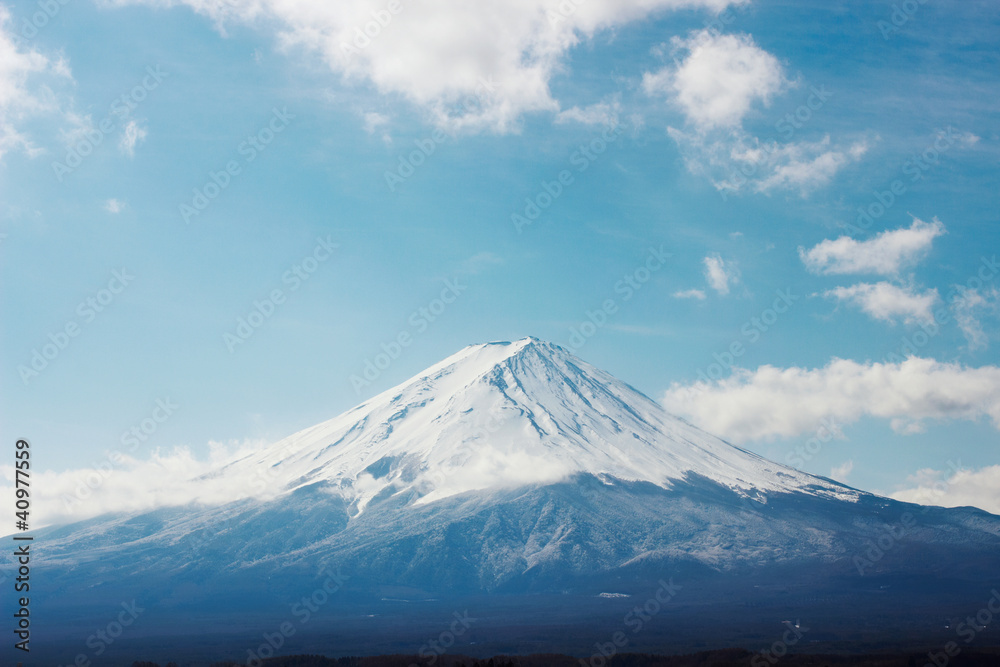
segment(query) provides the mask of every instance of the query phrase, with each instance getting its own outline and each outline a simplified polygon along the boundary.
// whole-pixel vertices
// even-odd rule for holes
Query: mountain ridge
[[[761,642],[772,642],[768,623],[792,616],[826,624],[826,642],[857,637],[857,625],[846,621],[862,609],[885,642],[921,642],[950,633],[943,622],[975,608],[1000,571],[1000,517],[972,508],[926,508],[869,494],[774,463],[711,436],[675,417],[631,387],[560,348],[532,338],[514,342],[471,346],[339,416],[222,466],[201,483],[241,480],[255,489],[251,497],[216,505],[196,504],[117,514],[37,530],[33,544],[33,611],[64,632],[92,632],[86,620],[132,598],[156,611],[160,642],[179,634],[212,645],[213,655],[230,656],[286,621],[289,604],[313,594],[331,572],[343,574],[344,586],[310,625],[316,652],[418,646],[436,631],[428,615],[447,619],[456,608],[486,619],[463,639],[466,649],[525,652],[539,645],[535,629],[548,628],[544,647],[585,654],[596,631],[606,636],[619,629],[631,595],[639,602],[668,577],[684,585],[684,594],[663,613],[685,628],[685,646],[745,644],[749,632]],[[642,633],[649,650],[677,649],[677,637],[665,626]],[[57,659],[69,663],[78,646],[68,645]]]
[[[330,482],[360,511],[381,493],[415,491],[423,504],[469,491],[559,481],[579,472],[633,481],[648,481],[665,488],[692,473],[712,478],[748,496],[766,500],[766,493],[800,491],[855,501],[861,491],[778,464],[708,434],[680,418],[670,415],[654,400],[557,346],[530,336],[516,341],[474,344],[330,420],[303,430],[229,465],[222,473],[248,474],[251,469],[267,469],[289,484],[287,490],[318,481]]]

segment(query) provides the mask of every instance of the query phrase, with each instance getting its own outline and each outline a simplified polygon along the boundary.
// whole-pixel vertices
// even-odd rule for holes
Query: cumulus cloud
[[[14,32],[10,13],[6,6],[0,4],[0,157],[12,150],[21,150],[32,157],[43,152],[25,134],[23,126],[28,120],[43,113],[56,111],[58,107],[53,90],[43,82],[46,77],[71,78],[66,61],[59,59],[53,61],[35,50],[23,48]]]
[[[711,288],[721,295],[725,295],[729,293],[731,286],[739,281],[739,273],[734,263],[725,261],[717,253],[705,257],[703,261],[706,281]]]
[[[401,0],[397,13],[388,13],[386,0],[344,0],[337,2],[316,2],[312,0],[111,0],[112,4],[186,5],[211,18],[220,28],[236,22],[256,25],[276,32],[281,47],[302,49],[348,82],[361,82],[384,94],[398,95],[426,112],[432,123],[453,130],[516,132],[521,115],[533,112],[557,113],[559,108],[548,83],[570,49],[598,31],[637,21],[663,10],[701,8],[717,11],[745,0],[593,0],[559,3],[548,0],[513,0],[509,2],[469,2],[465,0]]]
[[[737,128],[753,105],[758,102],[765,106],[786,84],[782,66],[774,56],[757,46],[750,35],[725,35],[707,30],[693,32],[687,39],[675,38],[672,42],[674,53],[685,52],[686,56],[674,67],[666,67],[655,73],[645,72],[643,78],[643,88],[650,95],[666,97],[679,105],[690,123],[702,130],[722,127]]]
[[[736,369],[730,377],[712,382],[701,381],[688,385],[674,383],[663,395],[662,402],[670,412],[685,417],[708,431],[738,442],[781,436],[796,436],[816,430],[827,417],[845,425],[866,416],[888,420],[898,433],[915,432],[928,420],[976,420],[987,417],[1000,430],[1000,366],[968,367],[954,363],[944,363],[928,358],[911,357],[900,363],[863,363],[836,358],[823,368],[779,368],[767,365],[756,370]]]
[[[1000,465],[989,466],[977,470],[959,468],[954,463],[951,470],[941,471],[930,469],[924,469],[908,477],[904,487],[891,494],[892,498],[897,500],[935,506],[950,507],[973,506],[1000,516]]]
[[[916,263],[929,252],[935,238],[946,233],[945,227],[936,217],[929,224],[914,217],[911,227],[885,231],[866,241],[858,241],[845,235],[834,240],[827,239],[810,249],[799,248],[800,258],[810,272],[818,274],[865,274],[896,275],[903,269]]]
[[[934,321],[933,308],[939,301],[938,291],[934,289],[919,293],[912,287],[902,287],[886,282],[881,282],[873,284],[863,283],[847,287],[838,287],[823,293],[825,297],[853,304],[875,319],[895,323],[899,319],[908,324],[919,323],[931,325]]]
[[[676,65],[643,74],[643,88],[649,95],[665,98],[683,111],[686,121],[685,129],[670,127],[667,132],[679,146],[689,171],[708,178],[724,197],[746,191],[767,194],[779,190],[796,190],[803,196],[828,183],[845,166],[860,159],[868,150],[867,140],[835,145],[828,135],[819,140],[781,143],[761,140],[743,129],[743,121],[756,106],[768,107],[775,97],[791,86],[778,59],[758,46],[749,35],[729,35],[704,30],[692,32],[686,39],[674,38],[672,45]]]

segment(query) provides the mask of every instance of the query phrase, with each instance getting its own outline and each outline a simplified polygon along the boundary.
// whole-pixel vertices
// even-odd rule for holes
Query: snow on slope
[[[300,432],[226,466],[218,474],[256,477],[255,484],[276,494],[321,481],[327,482],[360,513],[373,498],[405,493],[421,504],[469,491],[557,482],[577,473],[590,473],[612,484],[614,479],[648,481],[666,488],[691,473],[705,476],[752,498],[772,492],[801,492],[856,501],[858,491],[772,462],[720,440],[671,415],[651,399],[558,346],[529,337],[518,341],[473,345],[336,418]]]

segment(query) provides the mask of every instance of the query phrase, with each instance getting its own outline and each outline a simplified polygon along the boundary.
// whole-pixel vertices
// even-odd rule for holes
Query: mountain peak
[[[557,345],[531,336],[517,340],[470,345],[404,382],[333,419],[296,434],[229,466],[235,471],[269,470],[283,492],[321,482],[360,512],[374,499],[396,497],[419,505],[470,491],[556,483],[579,473],[594,476],[610,484],[617,480],[650,482],[664,488],[691,476],[704,476],[745,495],[760,497],[772,492],[801,491],[854,499],[858,493],[832,482],[782,466],[724,442],[667,413],[658,403]]]

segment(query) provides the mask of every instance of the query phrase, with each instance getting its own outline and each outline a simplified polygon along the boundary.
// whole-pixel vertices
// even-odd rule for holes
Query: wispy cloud
[[[119,148],[122,153],[130,158],[134,157],[136,146],[144,141],[147,136],[147,130],[141,127],[136,120],[130,120],[124,127],[122,131],[122,135],[119,141]]]
[[[734,263],[724,261],[718,253],[706,256],[703,261],[705,276],[708,285],[720,295],[725,295],[729,293],[731,286],[739,281],[739,273]]]
[[[117,214],[121,212],[126,208],[126,202],[113,198],[109,198],[104,204],[104,208],[108,213]]]
[[[673,297],[679,299],[693,299],[702,300],[706,299],[706,295],[704,291],[699,289],[689,289],[687,290],[681,290],[673,293]]]
[[[621,108],[620,101],[616,99],[610,101],[597,103],[583,108],[575,106],[560,112],[556,117],[556,123],[575,122],[590,125],[597,125],[613,127],[618,125]]]
[[[458,270],[461,273],[473,275],[487,270],[493,267],[502,265],[504,262],[503,258],[493,252],[485,251],[481,251],[462,261]]]
[[[43,82],[48,76],[68,80],[72,79],[68,65],[64,59],[52,60],[36,50],[22,47],[23,41],[15,35],[9,8],[0,4],[0,159],[10,150],[19,150],[34,158],[43,151],[35,145],[23,130],[23,124],[28,120],[41,114],[58,112],[60,106],[51,88]]]
[[[848,460],[842,464],[831,469],[830,477],[843,483],[847,483],[849,477],[854,468],[854,464],[853,460]]]
[[[956,286],[957,297],[953,302],[953,308],[957,323],[966,339],[968,350],[981,350],[988,347],[989,337],[984,329],[981,321],[983,317],[990,317],[995,318],[1000,311],[1000,291],[995,287],[988,289],[975,289],[963,286]]]

